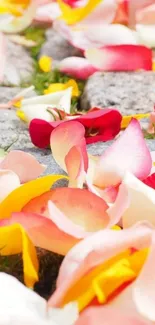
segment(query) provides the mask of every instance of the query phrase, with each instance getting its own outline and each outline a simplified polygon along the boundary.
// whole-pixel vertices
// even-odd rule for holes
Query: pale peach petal
[[[77,146],[73,146],[68,153],[65,158],[65,162],[69,178],[69,185],[67,186],[74,188],[74,187],[83,188],[83,185],[85,180],[85,176],[84,165],[83,156],[81,150],[81,148]]]
[[[73,224],[81,226],[86,232],[94,232],[98,230],[106,227],[109,222],[109,218],[106,212],[108,207],[106,203],[100,198],[96,196],[87,190],[85,189],[57,188],[45,193],[39,197],[37,197],[30,201],[22,210],[23,212],[30,213],[35,213],[46,216],[46,217],[50,218],[48,207],[48,201],[52,201],[56,206]]]
[[[97,186],[102,188],[110,186],[114,186],[118,185],[121,181],[126,171],[130,172],[140,179],[145,179],[149,174],[151,170],[152,165],[152,161],[151,156],[146,144],[138,121],[134,119],[132,120],[127,128],[120,136],[103,154],[98,161],[96,167],[96,171],[94,177],[93,184]]]
[[[48,207],[50,218],[57,227],[59,229],[65,233],[79,239],[82,238],[86,237],[87,234],[84,228],[84,227],[78,225],[72,222],[68,217],[64,215],[64,213],[59,210],[55,204],[51,201],[48,202]]]
[[[90,270],[94,267],[106,261],[114,256],[131,247],[139,249],[141,248],[148,247],[150,244],[152,233],[152,229],[144,225],[137,225],[136,227],[126,230],[119,231],[111,230],[106,230],[100,231],[91,236],[89,236],[72,248],[65,258],[60,268],[59,274],[57,282],[57,288],[54,294],[49,301],[49,305],[54,306],[59,306],[68,289]]]
[[[66,172],[67,170],[65,160],[66,155],[67,155],[72,147],[77,146],[81,149],[82,157],[83,155],[84,167],[85,171],[87,170],[88,166],[88,160],[86,148],[85,134],[85,130],[84,126],[80,123],[75,121],[67,121],[58,126],[52,133],[51,135],[50,142],[52,153],[54,158],[61,168],[63,168]]]
[[[155,310],[154,306],[155,296],[155,233],[154,231],[152,238],[152,243],[149,256],[148,257],[144,265],[140,274],[134,284],[133,289],[133,299],[140,314],[147,318],[148,319],[153,322],[155,321]]]
[[[18,176],[13,171],[9,170],[5,169],[7,170],[0,169],[0,202],[4,200],[13,190],[20,186],[20,180]]]
[[[118,325],[122,324],[125,325],[148,325],[148,322],[139,319],[130,315],[131,314],[125,314],[122,309],[122,311],[118,311],[116,308],[106,307],[102,307],[91,307],[86,309],[81,315],[78,319],[75,325]]]
[[[80,240],[76,238],[61,231],[50,219],[40,215],[32,213],[25,213],[22,212],[18,213],[13,213],[10,219],[4,219],[0,220],[0,227],[5,226],[12,225],[10,224],[18,223],[23,226],[23,227],[26,231],[29,237],[32,241],[35,246],[38,247],[54,252],[58,254],[64,255]]]
[[[18,175],[19,178],[21,183],[25,183],[32,180],[37,178],[39,176],[45,171],[46,167],[47,166],[42,165],[37,161],[35,157],[28,153],[22,151],[16,150],[12,150],[14,151],[9,152],[2,162],[0,164],[0,168],[3,169],[7,169],[11,170]]]

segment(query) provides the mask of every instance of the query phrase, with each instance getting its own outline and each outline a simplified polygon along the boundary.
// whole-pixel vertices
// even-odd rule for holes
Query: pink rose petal
[[[104,46],[103,48],[99,49],[95,48],[89,49],[85,51],[85,55],[91,65],[102,71],[133,71],[142,69],[147,70],[152,70],[152,53],[151,49],[141,45],[110,45],[108,46]]]
[[[68,121],[61,124],[52,132],[50,140],[50,143],[53,156],[56,161],[60,166],[62,168],[66,171],[65,157],[69,152],[72,147],[77,146],[80,148],[80,151],[82,155],[84,164],[84,170],[86,171],[88,167],[88,158],[86,148],[85,134],[85,130],[84,126],[80,123],[75,121]]]
[[[102,307],[91,307],[86,309],[80,316],[74,325],[121,325],[119,324],[126,325],[148,325],[148,322],[141,320],[137,317],[131,316],[133,315],[123,313],[123,309],[121,312],[116,309],[118,308],[106,307]]]
[[[0,202],[4,200],[13,190],[20,186],[20,181],[18,175],[16,175],[13,171],[9,170],[5,169],[7,170],[0,169]]]
[[[48,304],[51,306],[59,306],[63,298],[69,289],[71,287],[90,270],[94,267],[106,261],[116,255],[129,248],[133,247],[138,249],[146,247],[150,244],[152,232],[152,229],[144,225],[137,225],[136,227],[126,230],[119,231],[111,230],[106,230],[100,231],[91,236],[86,238],[82,241],[72,248],[63,261],[61,265],[57,282],[57,288],[54,294],[50,299]]]
[[[35,157],[28,153],[22,151],[16,150],[12,150],[14,151],[9,152],[2,162],[0,162],[0,168],[3,169],[7,169],[11,170],[18,175],[19,178],[21,183],[25,183],[32,180],[37,178],[39,176],[45,171],[46,167],[42,165],[37,161]]]
[[[74,77],[75,78],[85,80],[90,76],[97,71],[98,71],[98,69],[92,66],[87,59],[79,57],[68,57],[70,58],[65,58],[65,59],[61,61],[58,67],[60,71]]]
[[[76,146],[75,146],[71,148],[69,152],[66,156],[65,158],[65,162],[69,178],[69,185],[67,186],[74,188],[74,187],[83,188],[83,186],[85,179],[85,174],[83,157],[82,152],[80,147]]]
[[[114,186],[118,185],[121,181],[126,171],[130,172],[140,179],[145,179],[149,174],[151,170],[152,165],[152,161],[151,156],[149,150],[146,145],[139,123],[136,119],[132,119],[132,120],[127,128],[120,136],[103,154],[98,161],[96,167],[96,171],[94,177],[93,184],[102,188],[110,186]]]

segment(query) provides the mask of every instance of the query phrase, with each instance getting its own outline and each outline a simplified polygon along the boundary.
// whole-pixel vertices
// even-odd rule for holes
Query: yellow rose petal
[[[81,94],[80,93],[77,82],[73,79],[71,79],[65,84],[66,88],[72,87],[72,95],[73,97],[77,97]]]
[[[88,0],[88,2],[84,7],[78,8],[71,8],[69,5],[65,4],[63,0],[58,0],[58,3],[62,12],[62,17],[61,15],[60,19],[63,19],[66,23],[70,25],[78,22],[85,18],[88,14],[92,12],[95,8],[102,0]]]
[[[43,56],[39,59],[39,63],[38,61],[40,69],[44,72],[48,72],[51,71],[52,65],[52,58],[48,56]]]
[[[48,88],[44,90],[44,94],[47,94],[56,92],[64,90],[68,88],[72,87],[72,95],[73,97],[77,97],[81,94],[80,93],[77,82],[73,79],[70,79],[69,81],[64,84],[65,83],[56,83],[50,84]]]
[[[155,71],[155,61],[153,61],[152,66],[152,70]]]
[[[0,255],[5,256],[7,256],[22,253],[23,263],[24,281],[27,286],[31,288],[33,288],[34,284],[38,281],[38,272],[39,266],[36,251],[34,246],[25,231],[21,225],[17,224],[13,224],[13,225],[6,226],[4,227],[0,227]]]
[[[121,124],[121,129],[125,129],[128,125],[130,122],[132,118],[134,118],[138,120],[145,118],[149,118],[150,114],[151,113],[146,113],[148,114],[138,114],[126,116],[123,116]]]
[[[48,175],[29,182],[22,185],[10,193],[0,204],[0,219],[7,218],[9,218],[13,212],[20,212],[23,207],[32,199],[50,190],[50,189],[55,182],[63,178],[68,178],[63,175]]]
[[[17,16],[21,16],[23,14],[23,10],[27,8],[29,6],[30,2],[30,0],[0,0],[0,14],[8,14],[6,13],[11,14]]]
[[[16,113],[17,116],[23,121],[28,123],[28,121],[26,117],[24,112],[21,110],[17,110]]]

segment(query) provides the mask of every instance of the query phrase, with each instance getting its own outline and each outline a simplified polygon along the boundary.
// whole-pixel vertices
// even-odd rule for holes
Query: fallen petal
[[[0,168],[5,170],[6,169],[13,171],[19,178],[21,183],[25,183],[32,180],[37,178],[39,176],[45,171],[46,167],[42,165],[37,161],[35,157],[28,153],[22,151],[16,150],[12,150],[14,151],[9,152],[2,162],[0,164]]]
[[[111,186],[119,185],[126,171],[128,171],[135,175],[138,179],[145,179],[150,173],[152,165],[152,161],[150,153],[147,147],[138,121],[133,118],[132,120],[127,128],[107,150],[103,154],[99,159],[96,166],[96,172],[95,172],[93,184],[99,187],[104,188]]]
[[[152,51],[148,48],[144,46],[140,45],[108,45],[110,46],[105,46],[101,49],[93,48],[85,51],[85,55],[88,60],[93,66],[102,71],[132,71],[144,69],[145,70],[152,70]],[[132,59],[131,61],[131,57],[132,55]]]
[[[85,58],[77,57],[69,57],[67,58],[66,58],[59,63],[58,69],[63,73],[65,73],[78,79],[84,80],[88,79],[91,75],[97,71],[98,71],[98,69],[92,66],[89,61]]]
[[[9,170],[5,169],[7,170],[0,169],[0,203],[14,190],[20,186],[20,180],[17,174],[16,175],[13,171]]]
[[[25,284],[32,289],[36,281],[38,281],[38,269],[39,269],[36,251],[33,245],[22,226],[18,224],[14,224],[4,227],[0,226],[0,251],[2,256],[7,256],[22,253],[23,261],[23,266],[24,278]]]

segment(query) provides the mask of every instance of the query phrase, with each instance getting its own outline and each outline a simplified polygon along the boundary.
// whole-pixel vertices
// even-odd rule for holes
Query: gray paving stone
[[[27,82],[32,79],[31,78],[32,74],[34,70],[33,65],[33,61],[30,55],[26,49],[22,46],[14,43],[8,39],[6,37],[6,49],[7,47],[6,54],[6,61],[4,75],[3,85],[8,86],[19,86],[22,81]]]
[[[60,34],[52,28],[51,28],[47,30],[46,35],[46,40],[42,47],[40,55],[46,55],[50,56],[55,60],[61,60],[67,57],[74,56],[81,56],[81,52],[68,43],[68,41],[63,38]]]
[[[81,99],[81,108],[86,110],[90,108],[95,106],[103,108],[107,107],[111,107],[116,108],[124,115],[136,114],[143,113],[147,113],[153,110],[155,102],[155,72],[150,72],[143,71],[139,72],[131,72],[127,73],[123,72],[113,73],[114,72],[104,73],[98,72],[89,78],[85,87],[83,95]]]

